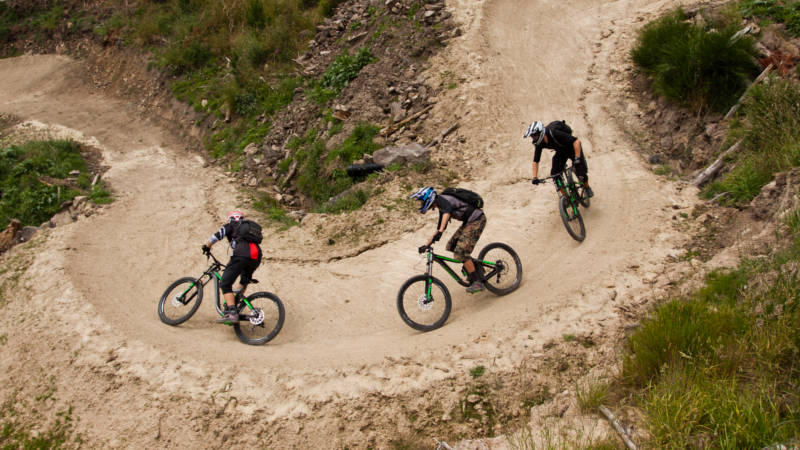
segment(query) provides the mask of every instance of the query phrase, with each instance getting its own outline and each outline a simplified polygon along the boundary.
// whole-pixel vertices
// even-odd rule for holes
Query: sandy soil
[[[633,0],[601,1],[455,0],[447,4],[465,32],[434,63],[430,78],[448,69],[467,80],[441,98],[432,113],[441,118],[458,115],[466,144],[450,150],[473,162],[469,186],[485,195],[488,224],[479,246],[496,240],[511,244],[523,259],[524,281],[519,290],[500,299],[487,292],[468,297],[455,283],[448,283],[454,298],[453,312],[445,327],[430,333],[417,333],[402,323],[395,310],[395,296],[404,279],[425,269],[415,250],[434,227],[399,233],[391,242],[355,256],[327,263],[291,262],[310,231],[301,227],[266,238],[265,262],[256,274],[263,288],[277,293],[287,305],[287,320],[280,335],[263,348],[240,345],[230,328],[213,324],[210,288],[197,315],[180,327],[169,327],[157,320],[156,303],[163,289],[178,276],[197,275],[206,267],[198,246],[217,228],[229,209],[242,203],[232,182],[164,128],[142,116],[135,105],[103,96],[84,83],[80,63],[61,56],[24,56],[0,61],[0,112],[60,128],[56,131],[99,146],[110,169],[104,177],[114,188],[118,200],[95,215],[44,233],[4,258],[24,260],[27,271],[20,280],[27,299],[10,301],[0,325],[8,340],[1,359],[5,394],[36,370],[51,375],[57,391],[54,407],[70,404],[84,439],[93,446],[123,447],[160,446],[188,447],[221,445],[219,432],[200,426],[183,426],[181,421],[210,404],[243,420],[256,419],[268,423],[289,417],[311,426],[293,431],[318,444],[337,442],[312,432],[316,405],[379,393],[388,396],[428,388],[479,363],[497,371],[512,370],[530,350],[567,333],[603,333],[619,324],[615,305],[649,290],[665,272],[667,255],[676,253],[686,238],[672,227],[673,205],[691,206],[695,193],[654,176],[622,132],[625,100],[618,97],[629,66],[627,51],[642,20],[679,4],[674,1]],[[587,239],[579,244],[568,237],[556,213],[556,195],[550,185],[534,187],[529,183],[532,146],[520,138],[527,124],[534,120],[566,119],[584,143],[596,196],[586,213]],[[547,153],[539,174],[550,171]],[[32,319],[30,304],[43,313]]]

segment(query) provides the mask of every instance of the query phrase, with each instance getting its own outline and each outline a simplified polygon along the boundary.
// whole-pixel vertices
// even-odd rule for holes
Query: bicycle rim
[[[498,295],[505,295],[517,289],[522,279],[522,267],[520,259],[514,250],[508,245],[501,243],[490,243],[480,251],[478,258],[481,264],[485,264],[481,261],[485,261],[489,264],[484,265],[483,269],[486,273],[485,284],[488,290]]]

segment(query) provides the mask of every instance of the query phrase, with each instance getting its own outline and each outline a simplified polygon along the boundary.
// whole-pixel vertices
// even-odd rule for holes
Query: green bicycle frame
[[[440,265],[453,279],[461,285],[467,287],[470,285],[469,281],[462,278],[450,267],[448,263],[463,264],[463,262],[459,260],[436,254],[431,251],[428,252],[427,273],[428,276],[432,276],[433,264],[434,261]],[[476,260],[476,264],[487,265],[494,268],[497,264],[495,263],[487,261]],[[430,294],[431,286],[429,281],[427,288],[429,296]],[[479,270],[477,266],[475,270]]]

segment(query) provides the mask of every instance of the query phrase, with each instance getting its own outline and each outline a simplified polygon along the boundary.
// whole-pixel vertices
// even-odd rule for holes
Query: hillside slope
[[[495,372],[513,372],[521,361],[566,333],[609,336],[622,324],[617,309],[670,282],[667,259],[686,239],[673,225],[674,208],[688,208],[695,192],[655,177],[626,138],[620,121],[625,103],[619,96],[628,64],[627,49],[642,18],[675,6],[678,2],[644,0],[537,2],[535,8],[524,0],[450,1],[447,5],[464,31],[433,64],[432,76],[449,69],[467,81],[441,97],[431,113],[441,122],[459,116],[463,141],[447,142],[436,150],[435,161],[460,161],[471,169],[469,186],[485,195],[488,224],[479,246],[498,240],[512,245],[522,257],[525,276],[521,289],[500,299],[487,292],[469,297],[453,282],[454,311],[444,328],[423,335],[402,324],[395,309],[396,291],[405,279],[424,270],[414,249],[432,232],[434,216],[426,227],[397,224],[386,244],[354,256],[326,262],[306,262],[301,250],[313,231],[301,226],[265,239],[266,259],[256,274],[265,289],[276,292],[287,304],[287,321],[279,337],[262,348],[241,345],[228,327],[214,325],[210,295],[195,317],[180,327],[163,326],[156,314],[156,301],[165,287],[178,276],[199,274],[206,266],[198,247],[238,202],[234,186],[217,169],[208,166],[165,127],[141,117],[135,105],[100,94],[85,82],[79,62],[60,56],[24,56],[0,61],[0,112],[54,126],[100,148],[109,167],[104,179],[115,188],[119,200],[91,217],[47,232],[3,257],[21,273],[17,298],[8,298],[0,325],[6,338],[2,359],[3,397],[39,395],[41,390],[52,389],[45,408],[52,414],[69,407],[82,441],[92,447],[217,446],[223,442],[281,447],[296,444],[330,446],[332,433],[336,447],[370,441],[383,446],[408,424],[392,420],[398,401],[446,391],[473,367],[480,364]],[[581,245],[568,238],[558,217],[552,186],[530,185],[531,146],[520,138],[530,120],[566,119],[584,143],[596,196],[586,213],[587,239]],[[384,411],[364,410],[363,405],[385,405]]]

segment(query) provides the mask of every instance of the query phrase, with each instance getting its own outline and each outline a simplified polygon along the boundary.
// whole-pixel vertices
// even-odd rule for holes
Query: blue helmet
[[[419,212],[423,214],[429,209],[435,200],[437,193],[433,187],[428,186],[422,188],[410,196],[409,198],[413,198],[417,199],[421,202],[421,206]]]

